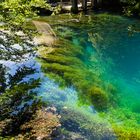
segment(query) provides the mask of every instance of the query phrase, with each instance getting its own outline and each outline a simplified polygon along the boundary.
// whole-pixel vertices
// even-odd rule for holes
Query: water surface
[[[139,137],[137,131],[139,132],[139,121],[140,93],[139,78],[140,70],[140,40],[140,27],[139,20],[135,19],[131,19],[124,17],[112,15],[104,14],[97,14],[83,15],[81,14],[77,16],[67,15],[61,15],[57,17],[51,17],[49,20],[45,19],[41,19],[50,23],[54,30],[60,38],[64,39],[61,45],[63,49],[66,48],[64,52],[56,48],[57,52],[51,54],[44,57],[46,60],[48,68],[48,75],[54,79],[61,84],[63,78],[69,86],[73,86],[78,93],[78,98],[77,103],[80,107],[86,105],[91,107],[94,113],[101,114],[104,119],[108,119],[112,126],[115,133],[121,133],[123,138],[131,138],[131,132],[136,131],[136,138]],[[107,99],[100,96],[99,98],[95,98],[91,90],[94,92],[103,93],[102,90],[104,90],[109,97],[109,104],[107,107],[107,111],[103,106],[107,104],[102,102]],[[124,132],[127,128],[129,133],[127,136],[123,136]],[[75,54],[72,48],[75,48],[75,51],[79,50],[79,53]],[[71,62],[65,64],[65,57]],[[62,74],[60,69],[56,67],[63,67]],[[65,70],[66,65],[68,69],[73,68],[69,71]],[[83,113],[90,112],[87,108]],[[55,55],[57,57],[53,59],[51,55]],[[74,54],[70,54],[69,47],[71,50]],[[53,75],[49,74],[51,69],[52,71]],[[58,76],[59,75],[61,80],[58,80]],[[100,113],[101,109],[104,113]],[[66,45],[64,42],[67,40]],[[74,57],[73,61],[71,57]],[[63,100],[59,99],[61,101]]]
[[[12,90],[15,85],[19,86],[26,83],[30,86],[26,89],[31,95],[34,91],[41,98],[43,102],[47,102],[48,104],[56,107],[59,114],[62,116],[61,121],[62,125],[61,130],[64,135],[71,140],[74,135],[74,139],[78,138],[92,140],[108,139],[113,140],[118,138],[123,139],[131,139],[132,137],[138,139],[140,135],[140,93],[140,46],[140,21],[136,19],[130,19],[120,16],[105,14],[72,15],[66,14],[64,15],[60,15],[49,17],[45,17],[38,19],[48,22],[54,30],[58,37],[58,42],[53,47],[54,50],[48,54],[44,53],[50,48],[46,46],[38,48],[38,53],[31,47],[24,46],[24,54],[22,47],[18,45],[11,46],[13,53],[9,58],[9,53],[1,44],[0,48],[4,50],[6,55],[1,54],[0,57],[1,70],[3,78],[0,83],[5,88],[0,91],[2,94],[6,88]],[[57,139],[66,139],[60,135]],[[35,85],[30,87],[35,81],[38,81]],[[22,53],[17,54],[17,50]],[[20,104],[18,109],[21,107]]]

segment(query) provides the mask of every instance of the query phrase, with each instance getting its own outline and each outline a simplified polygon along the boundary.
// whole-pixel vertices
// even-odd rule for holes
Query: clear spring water
[[[129,107],[137,101],[137,103],[139,102],[140,82],[140,44],[140,27],[139,20],[133,19],[129,19],[122,17],[118,16],[100,15],[96,16],[98,17],[90,15],[86,17],[79,17],[65,22],[69,22],[67,24],[61,23],[54,25],[55,28],[59,35],[71,41],[75,45],[81,45],[85,50],[84,64],[87,64],[87,69],[90,69],[94,71],[94,67],[95,63],[94,59],[97,59],[99,65],[97,65],[97,69],[103,73],[104,80],[114,82],[118,85],[118,87],[122,89],[123,94],[127,94],[120,97],[129,102]],[[76,22],[78,23],[71,23]],[[135,102],[134,100],[135,97]]]
[[[90,117],[87,117],[88,120],[92,115],[93,122],[95,122],[94,117],[99,119],[95,121],[100,120],[99,124],[103,122],[100,119],[106,120],[109,123],[103,126],[110,134],[109,136],[104,133],[105,130],[101,130],[103,135],[98,137],[100,139],[115,139],[119,129],[126,130],[131,133],[132,130],[139,131],[140,100],[140,78],[140,21],[135,19],[129,19],[124,17],[104,14],[92,15],[81,16],[83,15],[76,16],[66,15],[59,16],[57,21],[55,16],[52,19],[48,20],[59,37],[63,38],[70,41],[75,47],[80,46],[84,51],[84,55],[80,59],[85,66],[87,71],[91,71],[99,76],[96,77],[101,79],[103,83],[111,83],[116,88],[116,92],[117,96],[113,95],[117,101],[117,107],[114,108],[110,107],[108,112],[104,113],[104,117],[102,117],[101,113],[97,111],[94,107],[94,103],[91,105],[84,106],[83,101],[87,102],[83,95],[82,104],[79,100],[79,96],[75,98],[75,90],[72,89],[71,91],[63,90],[68,94],[65,96],[73,95],[66,102],[61,99],[63,98],[57,98],[58,103],[62,103],[65,107],[65,105],[81,111],[81,114],[88,114]],[[121,139],[131,139],[131,137],[124,133],[125,136]],[[98,134],[98,131],[96,137],[94,134],[88,139],[95,139]],[[104,126],[109,126],[112,130],[110,131]],[[136,134],[136,139],[140,137]],[[91,131],[92,134],[96,131]],[[112,134],[115,137],[111,137]],[[91,122],[91,126],[93,125]],[[83,74],[84,76],[84,69]],[[54,20],[54,22],[51,21]]]
[[[83,23],[82,26],[76,24],[78,24],[79,23],[75,23],[75,27],[70,25],[61,25],[60,21],[58,21],[58,26],[56,23],[56,29],[59,33],[60,36],[70,39],[75,45],[79,44],[83,46],[85,48],[86,46],[85,59],[87,53],[91,60],[95,53],[96,53],[98,58],[104,63],[105,67],[109,66],[108,67],[107,69],[111,71],[110,76],[115,76],[115,79],[116,78],[120,78],[126,80],[126,82],[135,84],[139,83],[139,74],[140,62],[139,64],[140,58],[140,51],[137,51],[140,49],[139,38],[140,40],[140,35],[139,33],[140,29],[139,20],[131,19],[124,18],[119,16],[112,16],[114,17],[108,16],[101,16],[98,20],[99,21],[94,20],[93,21],[93,22],[97,21],[92,26],[92,21],[89,24],[86,20],[87,25],[85,25],[85,30]],[[105,21],[100,21],[100,18],[103,20]],[[91,62],[90,60],[91,66],[93,61]],[[116,73],[118,77],[116,77],[115,73]],[[88,16],[91,17],[93,16]]]
[[[49,102],[58,108],[58,113],[62,114],[61,122],[62,120],[62,126],[64,133],[68,132],[71,137],[87,139],[91,140],[96,139],[116,139],[117,133],[119,131],[115,130],[120,126],[125,127],[121,129],[128,129],[139,130],[140,126],[139,124],[140,120],[140,73],[140,20],[133,19],[129,19],[119,16],[110,15],[106,14],[102,14],[94,15],[91,14],[86,16],[82,15],[75,16],[67,15],[63,15],[51,17],[50,19],[43,19],[50,23],[52,27],[58,36],[70,41],[74,46],[74,47],[79,46],[84,49],[84,55],[81,59],[86,69],[95,73],[100,77],[103,83],[110,83],[114,85],[117,89],[117,93],[119,97],[116,108],[109,108],[109,112],[99,112],[94,108],[94,104],[91,105],[83,104],[83,99],[81,102],[78,96],[78,92],[74,86],[72,85],[68,87],[60,87],[58,83],[54,82],[54,80],[47,77],[45,73],[43,73],[41,69],[41,65],[40,61],[36,61],[32,55],[24,54],[25,58],[19,62],[11,59],[7,60],[1,56],[0,63],[6,67],[6,72],[5,76],[7,80],[6,85],[8,86],[13,83],[19,85],[17,84],[27,82],[30,84],[32,80],[40,79],[40,86],[35,88],[34,90],[37,91],[38,95],[42,97],[43,101]],[[12,75],[13,80],[9,79],[9,75]],[[58,138],[62,140],[62,137]],[[19,73],[17,78],[17,73]]]

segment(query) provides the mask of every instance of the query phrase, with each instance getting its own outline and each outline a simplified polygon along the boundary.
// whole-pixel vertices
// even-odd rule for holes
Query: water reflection
[[[20,131],[20,126],[31,119],[36,110],[40,103],[40,99],[37,98],[37,93],[33,90],[38,87],[40,86],[40,75],[41,77],[40,65],[36,62],[35,57],[35,52],[32,44],[25,40],[16,44],[19,40],[16,40],[15,37],[12,37],[5,33],[2,33],[1,41],[0,48],[0,77],[1,75],[0,82],[0,124],[4,127],[0,128],[0,135],[5,137],[6,136],[16,136]]]

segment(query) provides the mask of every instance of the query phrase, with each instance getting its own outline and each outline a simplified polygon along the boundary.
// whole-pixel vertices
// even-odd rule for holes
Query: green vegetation
[[[98,87],[91,87],[88,92],[89,100],[91,100],[91,101],[95,107],[96,108],[100,110],[101,109],[106,109],[107,108],[108,98],[104,90],[103,90]]]
[[[96,109],[101,110],[107,109],[107,108],[110,103],[111,99],[108,99],[113,96],[114,96],[115,89],[109,89],[109,88],[106,90],[107,85],[104,83],[102,83],[102,79],[100,75],[99,77],[98,74],[94,72],[94,68],[92,71],[92,68],[87,69],[88,66],[84,63],[83,56],[85,56],[83,48],[79,46],[75,46],[75,45],[70,43],[70,41],[67,41],[63,39],[59,39],[53,47],[53,49],[50,53],[46,53],[49,48],[50,47],[45,47],[39,51],[39,61],[42,65],[43,70],[47,75],[48,77],[50,73],[50,78],[54,77],[53,78],[62,85],[73,86],[79,91],[79,97],[84,96],[85,97],[83,103],[86,104],[86,103],[94,105]],[[53,72],[53,77],[52,75]]]
[[[120,98],[121,94],[127,95],[117,85],[114,81],[106,80],[106,68],[109,62],[111,67],[114,63],[110,60],[105,60],[106,66],[102,68],[102,51],[108,47],[108,52],[115,56],[117,54],[111,50],[111,45],[119,49],[123,49],[121,43],[120,44],[116,41],[122,39],[127,34],[132,37],[136,33],[140,32],[139,25],[139,21],[134,22],[138,24],[133,25],[131,21],[125,24],[121,24],[124,23],[128,20],[119,16],[112,15],[111,19],[109,14],[106,13],[93,16],[90,15],[86,16],[81,13],[77,15],[68,14],[64,15],[60,15],[36,19],[38,17],[39,9],[43,9],[52,11],[52,15],[57,14],[60,10],[60,6],[52,7],[44,0],[2,0],[0,3],[0,60],[5,61],[11,61],[16,63],[25,61],[30,58],[30,55],[33,55],[36,47],[32,41],[37,34],[36,29],[32,22],[33,17],[34,19],[41,21],[45,21],[51,24],[58,37],[57,40],[53,46],[39,46],[38,51],[38,56],[37,61],[41,66],[44,75],[54,80],[63,88],[68,87],[74,87],[78,94],[79,105],[83,105],[93,107],[101,118],[108,120],[111,126],[103,122],[96,122],[96,129],[95,126],[95,116],[90,118],[83,113],[75,109],[61,110],[64,117],[61,119],[62,123],[70,123],[67,121],[71,121],[76,125],[76,129],[82,129],[84,133],[89,132],[95,135],[98,127],[98,132],[96,136],[90,136],[99,139],[107,133],[111,133],[111,138],[113,139],[117,138],[121,140],[136,140],[140,139],[140,117],[139,100],[135,100],[134,104],[130,103],[130,98],[125,102],[126,98]],[[35,73],[34,65],[30,68],[23,66],[23,68],[19,67],[13,75],[8,72],[8,68],[0,63],[0,139],[13,139],[17,138],[22,139],[37,139],[39,134],[43,135],[42,139],[46,138],[50,139],[50,135],[55,127],[56,129],[59,124],[59,118],[55,113],[45,112],[43,107],[45,106],[42,101],[37,95],[38,94],[35,89],[40,88],[41,82],[40,77],[36,79],[32,78],[27,83],[23,79]],[[126,16],[140,15],[140,2],[137,0],[117,0],[115,1],[111,0],[99,2],[95,0],[92,2],[94,10],[101,9],[105,9],[116,4],[116,7],[119,7],[118,11],[124,12]],[[73,5],[72,10],[74,13],[78,13],[77,0],[72,0]],[[121,28],[125,28],[126,30],[115,30],[116,23]],[[79,31],[81,34],[80,42],[75,38]],[[69,131],[64,130],[65,135],[69,137]],[[96,53],[95,55],[91,55],[92,49],[94,49]],[[19,44],[21,49],[12,46]],[[84,2],[84,10],[86,10],[86,0]],[[93,48],[88,49],[89,43]],[[109,25],[115,28],[108,28]],[[85,40],[85,30],[87,38]],[[122,45],[126,46],[125,41]],[[26,54],[28,58],[25,59]],[[113,34],[112,39],[110,36]]]
[[[9,73],[8,67],[3,64],[4,63],[0,64],[0,73],[1,77],[0,82],[0,139],[15,139],[19,135],[23,136],[29,133],[29,128],[23,132],[22,125],[26,123],[33,119],[36,112],[38,110],[43,106],[41,100],[37,97],[37,93],[33,90],[38,87],[39,87],[40,83],[40,79],[32,79],[26,83],[23,79],[27,76],[35,73],[35,69],[24,65],[24,61],[27,60],[26,55],[33,55],[36,46],[34,45],[32,41],[37,32],[35,27],[30,19],[37,16],[38,11],[37,10],[38,7],[47,9],[54,10],[52,7],[43,0],[29,0],[31,1],[23,0],[5,0],[0,2],[0,23],[1,21],[0,30],[0,60],[5,61],[9,61],[15,63],[15,71],[16,71],[13,75]],[[16,68],[20,61],[23,65],[17,69]],[[13,46],[18,44],[18,46]],[[16,64],[17,61],[17,66]]]
[[[4,0],[4,1],[0,3],[1,11],[0,16],[0,20],[4,22],[8,26],[9,30],[11,28],[15,28],[12,30],[18,30],[19,28],[22,29],[22,25],[24,24],[27,19],[27,18],[31,18],[37,16],[37,10],[36,10],[32,7],[40,7],[49,9],[51,8],[50,5],[46,4],[47,3],[43,0],[28,0],[30,1],[22,0]]]
[[[135,113],[128,109],[120,108],[116,109],[109,110],[111,111],[108,115],[108,119],[111,121],[112,127],[118,139],[121,140],[127,139],[129,140],[133,139],[137,139],[139,140],[140,136],[140,128],[139,123],[140,119],[139,118],[139,114]]]
[[[131,107],[132,103],[130,103],[133,100],[125,102],[124,98],[126,98],[130,94],[127,90],[125,94],[123,89],[119,88],[117,83],[113,82],[119,79],[109,82],[105,80],[104,73],[104,68],[99,65],[102,53],[102,49],[107,49],[112,53],[110,54],[116,55],[110,47],[113,46],[122,49],[123,46],[121,44],[117,44],[118,40],[121,40],[122,36],[127,35],[133,36],[138,28],[139,30],[139,25],[134,25],[134,29],[128,31],[127,28],[129,29],[132,23],[130,21],[122,25],[121,23],[128,20],[119,16],[111,16],[111,17],[107,14],[100,14],[97,16],[85,16],[80,14],[78,15],[59,15],[59,21],[61,18],[61,22],[52,22],[56,17],[56,16],[48,18],[38,19],[40,20],[49,22],[59,37],[57,42],[52,47],[46,46],[42,47],[39,51],[39,58],[38,60],[42,65],[43,72],[49,77],[53,79],[58,83],[64,87],[67,86],[73,86],[78,92],[78,99],[81,105],[93,105],[98,112],[101,117],[108,120],[110,122],[114,132],[115,132],[117,138],[121,140],[126,139],[139,139],[139,127],[140,129],[139,120],[138,108],[140,104],[136,103]],[[75,31],[76,29],[77,33],[80,29],[80,34],[84,34],[85,30],[90,33],[87,40],[90,40],[96,50],[98,55],[90,57],[90,53],[92,50],[87,54],[86,42],[80,37],[80,41],[75,39],[77,37]],[[115,31],[116,28],[111,28],[111,27],[117,26],[118,24],[120,28],[127,30],[122,30]],[[106,67],[109,62],[109,65],[113,66],[113,62],[107,60]],[[105,43],[107,48],[101,48]],[[107,32],[103,31],[103,29],[107,29]],[[93,65],[89,65],[92,61]],[[112,33],[114,36],[110,37]],[[128,103],[130,108],[128,110]],[[123,98],[122,96],[127,96]],[[109,24],[110,28],[108,28]],[[75,121],[78,122],[79,120]]]
[[[130,16],[134,15],[138,15],[139,17],[140,13],[140,2],[137,0],[125,0],[127,1],[121,0],[124,1],[124,3],[128,6],[124,7],[124,11],[126,14],[126,15]]]

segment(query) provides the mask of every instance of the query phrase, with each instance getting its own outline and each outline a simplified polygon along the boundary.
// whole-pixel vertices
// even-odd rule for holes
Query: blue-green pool
[[[43,59],[42,67],[50,78],[54,79],[56,83],[59,83],[60,87],[64,92],[60,93],[61,99],[55,92],[51,91],[51,94],[43,95],[43,97],[51,101],[56,102],[60,105],[69,107],[83,115],[89,115],[88,119],[93,116],[92,121],[97,122],[93,118],[100,120],[99,125],[104,120],[107,124],[103,128],[109,132],[112,137],[107,136],[103,133],[104,136],[99,138],[99,139],[107,137],[109,139],[124,139],[139,138],[139,132],[140,124],[139,126],[140,100],[140,88],[139,84],[140,80],[140,42],[140,21],[136,19],[130,19],[125,17],[107,14],[93,14],[85,15],[79,14],[78,16],[66,14],[68,15],[61,15],[52,17],[49,19],[43,19],[43,21],[49,22],[61,41],[55,44],[53,53],[45,55],[41,53]],[[65,95],[69,99],[62,101]],[[108,124],[111,130],[107,130]],[[53,92],[55,94],[52,99]],[[94,139],[92,135],[90,139]],[[44,65],[46,61],[47,65]]]
[[[81,13],[77,15],[65,14],[48,17],[42,17],[38,19],[39,21],[48,22],[51,26],[57,36],[57,40],[53,46],[47,46],[43,45],[38,48],[38,52],[31,47],[23,46],[21,47],[17,44],[11,46],[12,54],[9,55],[9,52],[0,45],[0,49],[6,53],[0,54],[0,67],[3,78],[0,82],[0,94],[2,94],[5,89],[15,93],[16,90],[21,92],[20,87],[24,87],[29,94],[36,93],[38,97],[41,97],[41,100],[51,106],[56,107],[57,113],[61,115],[60,122],[61,120],[61,133],[56,139],[67,140],[114,140],[118,139],[125,140],[134,140],[140,139],[140,59],[140,19],[127,18],[122,16],[105,13],[96,14],[90,13],[86,15]],[[22,110],[23,104],[14,108],[17,112]],[[28,101],[28,105],[33,102]],[[29,99],[31,98],[25,98],[25,101]],[[15,54],[18,50],[19,54]],[[1,85],[3,85],[2,91],[1,89]]]

